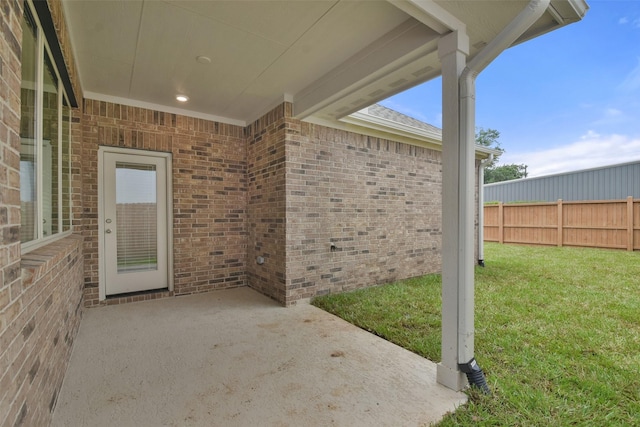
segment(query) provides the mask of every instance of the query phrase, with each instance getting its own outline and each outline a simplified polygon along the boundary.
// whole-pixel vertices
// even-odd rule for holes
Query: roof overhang
[[[427,143],[441,145],[442,141],[442,130],[437,128],[430,129],[426,129],[375,115],[369,113],[369,108],[365,108],[341,119],[342,122],[364,127],[383,132],[387,134],[400,136],[409,138],[412,137],[417,138]]]
[[[438,38],[462,26],[470,37],[470,57],[474,56],[502,30],[528,3],[520,0],[485,1],[415,0],[389,1],[245,1],[239,2],[171,0],[81,1],[62,0],[85,97],[150,108],[241,125],[250,123],[281,102],[292,101],[297,118],[337,121],[381,100],[439,76],[442,69],[437,54]],[[583,0],[553,0],[546,12],[516,43],[521,42],[580,19],[588,8]],[[190,96],[188,104],[181,104],[174,98],[180,93]]]
[[[311,118],[307,121],[317,124],[329,126],[374,137],[402,142],[412,145],[432,149],[438,151],[442,151],[442,130],[438,128],[422,123],[426,126],[419,126],[388,118],[382,117],[377,114],[373,114],[369,111],[371,107],[368,107],[344,117],[337,121],[329,121],[317,118]],[[481,160],[487,159],[492,155],[497,156],[502,152],[487,147],[477,145],[475,151],[476,159]]]

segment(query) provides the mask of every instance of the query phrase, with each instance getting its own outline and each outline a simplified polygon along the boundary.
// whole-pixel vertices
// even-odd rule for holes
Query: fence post
[[[627,200],[627,251],[634,251],[634,230],[633,201],[633,197],[628,195]]]
[[[563,204],[562,199],[558,199],[557,203],[558,209],[557,207],[558,212],[557,225],[557,246],[560,247],[563,245]]]
[[[499,234],[498,238],[500,244],[504,244],[504,226],[503,207],[503,203],[499,201],[498,208],[498,218],[499,228],[498,232]]]

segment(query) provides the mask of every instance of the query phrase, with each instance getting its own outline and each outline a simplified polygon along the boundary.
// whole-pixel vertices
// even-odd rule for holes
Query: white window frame
[[[36,212],[35,219],[37,227],[37,234],[34,240],[28,241],[21,244],[21,253],[26,253],[73,233],[71,193],[71,123],[71,107],[62,80],[43,32],[41,23],[31,0],[24,3],[28,8],[36,27],[36,47],[37,51],[36,78],[36,103],[35,108],[36,124],[35,129],[36,175]],[[43,114],[45,53],[49,57],[51,65],[57,79],[58,149],[58,188],[57,195],[58,199],[57,208],[58,232],[49,236],[44,236],[43,220],[44,216],[44,186],[43,177],[44,173],[43,150]],[[69,209],[69,230],[63,231],[64,220],[63,215],[63,157],[68,159],[69,164],[67,169],[69,174],[68,185]],[[63,99],[69,107],[68,139],[67,156],[63,156],[62,124],[63,120]]]

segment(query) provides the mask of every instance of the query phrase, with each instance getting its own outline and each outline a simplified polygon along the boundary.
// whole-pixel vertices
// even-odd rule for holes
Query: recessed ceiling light
[[[177,101],[182,102],[186,102],[190,99],[185,95],[177,95],[176,98]]]
[[[210,57],[204,56],[197,56],[196,59],[197,62],[201,64],[209,64],[212,62]]]

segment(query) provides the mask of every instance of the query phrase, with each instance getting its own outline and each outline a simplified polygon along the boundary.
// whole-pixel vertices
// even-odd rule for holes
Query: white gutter
[[[479,166],[478,175],[478,243],[478,265],[485,267],[484,260],[484,193],[483,189],[484,185],[484,173],[485,165],[494,159],[494,154],[490,153],[488,158],[481,161]]]
[[[544,14],[550,4],[550,0],[531,0],[523,10],[485,47],[471,60],[467,64],[459,80],[459,97],[460,141],[475,141],[475,79],[497,56],[509,47]],[[473,339],[474,323],[474,288],[473,279],[461,284],[458,305],[458,364],[474,362],[474,350]],[[458,242],[467,247],[473,248],[473,235],[467,235],[468,242]],[[473,217],[465,219],[473,226]]]

